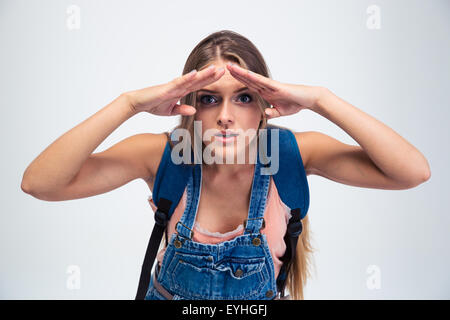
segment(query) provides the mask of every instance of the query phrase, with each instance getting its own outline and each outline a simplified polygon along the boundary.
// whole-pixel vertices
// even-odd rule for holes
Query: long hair
[[[237,64],[244,68],[267,77],[271,78],[270,73],[262,55],[253,43],[243,36],[235,32],[228,30],[222,30],[209,35],[198,43],[187,58],[182,74],[188,73],[194,69],[200,70],[215,60],[220,60],[229,61]],[[286,287],[293,299],[304,299],[303,291],[307,278],[311,276],[309,268],[311,261],[313,252],[310,241],[310,234],[308,217],[307,216],[302,220],[303,226],[303,230],[298,240],[296,257],[291,266],[287,278]],[[175,128],[182,128],[189,131],[190,137],[194,137],[194,115],[187,116],[182,114],[180,124]],[[267,119],[264,112],[265,108],[271,107],[269,103],[263,99],[260,95],[256,94],[257,103],[263,116],[258,129],[257,135],[258,137],[259,131],[267,126]],[[196,108],[197,92],[192,92],[181,98],[179,103],[190,105]],[[169,138],[169,143],[173,143]]]

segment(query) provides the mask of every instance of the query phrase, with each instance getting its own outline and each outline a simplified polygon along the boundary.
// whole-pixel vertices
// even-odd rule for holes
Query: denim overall
[[[259,233],[264,226],[263,218],[271,175],[261,175],[261,169],[264,165],[260,163],[258,155],[255,165],[248,216],[244,223],[244,234],[227,241],[217,244],[205,244],[193,241],[193,227],[195,222],[201,190],[202,173],[201,164],[196,164],[188,181],[186,208],[180,220],[176,225],[175,232],[169,240],[161,267],[156,262],[157,274],[156,279],[163,288],[172,295],[174,300],[185,299],[196,300],[194,299],[209,300],[218,299],[223,300],[232,299],[247,300],[265,300],[274,299],[277,295],[274,265],[267,242],[266,235]],[[163,300],[167,299],[153,286],[153,273],[145,300]]]

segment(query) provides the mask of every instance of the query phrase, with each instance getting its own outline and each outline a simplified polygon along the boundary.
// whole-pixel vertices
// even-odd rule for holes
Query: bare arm
[[[130,106],[128,95],[121,94],[121,95],[90,117],[62,135],[45,149],[27,168],[24,173],[21,186],[23,191],[31,194],[36,197],[46,200],[52,200],[54,195],[60,190],[65,189],[76,176],[83,165],[100,143],[125,121],[137,113]],[[96,157],[96,162],[101,161],[101,155]]]
[[[392,189],[402,189],[414,187],[428,180],[432,174],[427,160],[419,150],[388,126],[366,113],[340,98],[326,88],[322,87],[282,83],[235,65],[227,65],[228,70],[238,80],[242,82],[271,104],[274,108],[266,108],[265,113],[268,119],[294,114],[304,109],[309,109],[323,116],[341,128],[359,143],[359,146],[348,145],[319,132],[295,133],[298,145],[306,155],[305,161],[307,174],[317,174],[339,182],[351,185],[375,188]]]
[[[167,138],[165,134],[138,134],[125,139],[103,152],[92,154],[102,141],[124,122],[134,115],[140,112],[147,112],[161,116],[186,115],[192,115],[197,110],[192,106],[177,103],[183,96],[219,79],[224,73],[223,69],[208,68],[203,70],[182,75],[167,83],[127,92],[122,94],[109,104],[87,119],[60,137],[44,150],[27,168],[23,176],[21,187],[23,191],[39,199],[51,201],[69,200],[91,196],[112,190],[139,177],[151,183],[158,167]]]
[[[313,131],[302,134],[302,140],[310,140],[310,154],[308,166],[308,171],[345,184],[370,188],[391,189],[405,189],[417,186],[430,178],[431,172],[427,160],[422,153],[405,139],[388,126],[338,97],[329,90],[325,90],[317,105],[311,109],[325,117],[343,129],[358,142],[359,146],[345,144],[325,134]]]

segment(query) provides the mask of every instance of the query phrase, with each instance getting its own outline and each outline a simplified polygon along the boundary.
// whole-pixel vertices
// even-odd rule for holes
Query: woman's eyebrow
[[[247,87],[242,87],[233,92],[236,93],[247,90],[249,88]],[[203,91],[213,93],[219,93],[221,92],[210,90],[205,89],[201,89],[197,91],[200,91],[198,92]]]

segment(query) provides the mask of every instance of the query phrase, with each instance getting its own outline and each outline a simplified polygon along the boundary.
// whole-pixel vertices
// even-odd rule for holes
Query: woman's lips
[[[230,134],[224,135],[220,134],[216,134],[215,137],[216,137],[215,139],[220,142],[227,143],[236,140],[238,134]]]

